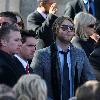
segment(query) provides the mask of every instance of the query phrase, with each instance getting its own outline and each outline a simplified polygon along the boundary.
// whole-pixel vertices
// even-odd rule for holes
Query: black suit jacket
[[[71,42],[75,47],[80,48],[84,50],[88,58],[89,58],[89,57],[91,53],[94,49],[95,44],[96,42],[92,39],[90,38],[86,41],[83,40],[77,37],[73,37],[72,41]]]
[[[73,0],[69,2],[66,4],[65,12],[64,10],[64,16],[68,16],[73,19],[74,19],[75,15],[80,12],[82,11],[87,12],[85,7],[84,4],[83,0]]]
[[[96,10],[95,14],[96,12],[96,17],[100,22],[100,0],[94,0],[95,6],[95,12]]]
[[[16,62],[15,61],[12,56],[7,53],[4,52],[0,50],[0,84],[5,84],[9,86],[13,87],[21,76],[24,74],[25,74],[25,73],[20,66],[21,65]]]
[[[22,72],[24,72],[26,75],[26,71],[23,65],[19,60],[18,58],[14,56],[15,57],[13,57],[15,61],[19,66]],[[29,66],[29,70],[28,68],[29,73],[33,73],[33,69]]]
[[[53,39],[53,33],[51,28],[52,28],[53,23],[57,17],[58,16],[56,16],[52,14],[48,14],[47,18],[45,20],[44,18],[38,11],[34,11],[36,12],[33,12],[30,14],[29,15],[27,18],[27,28],[30,30],[32,30],[36,32],[37,35],[38,33],[39,38],[42,39],[43,39],[45,46],[45,47],[50,45],[52,43]]]

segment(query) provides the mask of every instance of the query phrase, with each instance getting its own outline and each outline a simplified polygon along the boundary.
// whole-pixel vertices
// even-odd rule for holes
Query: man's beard
[[[61,37],[58,38],[61,43],[65,44],[69,44],[70,42],[71,41],[65,40]]]

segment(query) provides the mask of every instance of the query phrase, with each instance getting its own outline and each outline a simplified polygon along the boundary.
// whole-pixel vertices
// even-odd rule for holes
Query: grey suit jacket
[[[74,82],[75,70],[75,66],[77,67],[78,71],[78,80],[80,83],[81,79],[81,78],[85,80],[86,82],[86,80],[90,80],[95,79],[92,67],[89,62],[87,57],[84,51],[80,49],[76,48],[72,46],[71,47],[70,53],[71,55],[71,66],[72,70],[71,68],[72,77],[73,91],[73,96],[74,94]],[[50,47],[46,47],[48,48],[41,49],[35,52],[31,65],[32,69],[33,69],[34,73],[38,74],[44,78],[47,84],[48,90],[48,96],[52,98],[53,98],[52,92],[51,79],[51,64],[50,53],[51,55]],[[59,60],[59,64],[60,66],[60,62]],[[60,79],[60,76],[59,77]]]
[[[75,15],[80,12],[82,11],[87,12],[84,4],[83,0],[73,0],[69,2],[66,4],[66,5],[64,13],[64,16],[68,16],[73,19],[74,19]]]

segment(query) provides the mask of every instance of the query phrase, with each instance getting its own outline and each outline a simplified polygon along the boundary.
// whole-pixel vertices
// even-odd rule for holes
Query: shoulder
[[[35,11],[29,14],[27,18],[36,17],[36,16],[40,15],[38,11],[35,10]]]
[[[51,54],[50,53],[50,46],[45,48],[37,50],[36,49],[34,56],[42,56],[43,54],[43,56]]]
[[[72,43],[71,48],[74,53],[76,53],[76,55],[77,55],[80,56],[78,55],[82,56],[86,56],[86,55],[85,51],[81,48],[79,48],[75,46],[74,46]]]
[[[8,62],[10,60],[12,60],[11,54],[10,56],[8,53],[1,51],[0,52],[0,62],[3,63],[4,62],[5,64],[6,60]]]
[[[91,56],[100,57],[100,47],[97,48],[96,47],[90,55]]]
[[[80,0],[74,0],[67,2],[67,5],[74,5],[80,2]]]

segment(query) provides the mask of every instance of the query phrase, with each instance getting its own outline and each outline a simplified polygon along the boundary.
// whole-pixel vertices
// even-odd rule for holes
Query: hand
[[[54,3],[50,6],[49,13],[54,14],[56,14],[57,10],[58,10],[57,7],[56,3]]]

